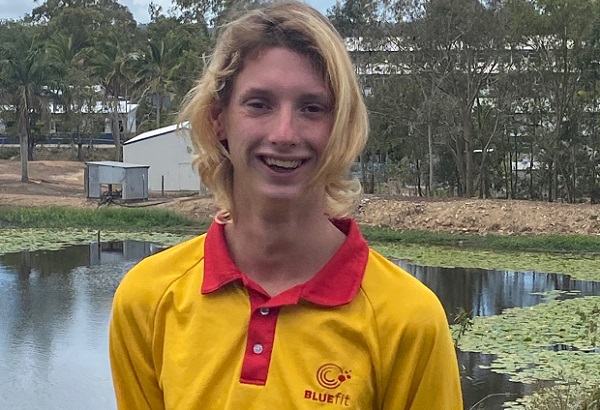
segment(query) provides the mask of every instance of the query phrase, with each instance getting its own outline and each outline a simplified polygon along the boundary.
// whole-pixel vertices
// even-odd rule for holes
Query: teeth
[[[267,157],[265,157],[265,161],[268,165],[273,166],[275,166],[288,169],[294,169],[300,166],[302,161],[298,160],[281,160],[273,158]]]

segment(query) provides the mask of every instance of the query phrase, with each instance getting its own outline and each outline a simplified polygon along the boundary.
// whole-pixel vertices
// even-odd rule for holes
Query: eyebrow
[[[239,99],[242,100],[255,97],[264,98],[274,98],[274,93],[268,89],[255,87],[253,87],[246,90],[239,95]],[[313,101],[324,104],[332,104],[332,99],[328,93],[324,92],[307,92],[300,95],[300,99],[303,101]]]

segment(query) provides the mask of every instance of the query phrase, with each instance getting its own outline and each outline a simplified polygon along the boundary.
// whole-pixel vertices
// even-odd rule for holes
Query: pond
[[[0,329],[0,408],[8,410],[36,409],[53,410],[106,410],[115,409],[107,352],[107,328],[113,293],[124,274],[140,259],[156,250],[158,246],[145,242],[126,241],[122,242],[71,246],[58,251],[25,252],[0,255]],[[541,301],[539,292],[554,290],[579,290],[581,295],[600,295],[600,283],[570,280],[569,276],[531,272],[489,271],[473,269],[449,269],[422,267],[396,261],[404,268],[422,281],[438,294],[451,320],[458,307],[473,311],[477,315],[497,315],[506,307],[535,305]],[[501,409],[501,402],[530,393],[530,386],[509,381],[507,377],[479,367],[490,363],[492,356],[461,352],[459,360],[463,371],[463,389],[467,408],[490,394],[509,393],[509,397],[492,397],[486,400],[485,409]]]

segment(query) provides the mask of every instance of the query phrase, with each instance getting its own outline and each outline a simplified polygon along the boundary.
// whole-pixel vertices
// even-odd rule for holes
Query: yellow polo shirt
[[[203,235],[144,259],[125,276],[115,295],[110,327],[110,358],[119,409],[135,410],[264,409],[364,409],[463,410],[456,356],[444,312],[436,296],[415,278],[369,248],[352,219],[335,222],[348,238],[329,262],[311,280],[272,297],[236,268],[227,248],[223,226],[216,223]]]

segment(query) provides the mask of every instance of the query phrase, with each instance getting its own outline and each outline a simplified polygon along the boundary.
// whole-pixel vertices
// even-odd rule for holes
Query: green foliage
[[[506,408],[512,410],[600,410],[600,387],[596,386],[585,386],[574,384],[561,384],[551,387],[543,387],[536,391],[531,395],[517,400],[513,402],[505,403]]]
[[[403,164],[403,173],[393,175],[395,187],[414,186],[419,194],[434,195],[438,186],[450,194],[600,202],[598,94],[600,43],[600,3],[587,0],[433,0],[429,1],[340,0],[327,13],[344,37],[351,36],[352,54],[370,113],[371,134],[363,160]],[[12,107],[0,115],[12,123],[20,121],[28,127],[12,127],[11,135],[19,131],[30,139],[44,138],[50,124],[58,124],[58,129],[74,144],[100,133],[108,114],[92,115],[89,110],[99,101],[115,105],[124,99],[138,104],[138,132],[175,122],[179,105],[198,77],[213,46],[212,31],[231,14],[259,5],[263,0],[175,0],[171,11],[152,4],[150,24],[138,27],[129,10],[116,0],[44,0],[35,4],[30,16],[21,21],[0,23],[0,107]],[[536,165],[526,172],[514,171],[514,163],[527,157]],[[48,116],[49,101],[65,110],[64,114]],[[365,180],[367,190],[386,186],[383,181]],[[26,111],[14,99],[26,95]],[[119,134],[117,118],[112,118],[112,133]],[[7,64],[9,52],[16,63]],[[31,154],[36,144],[28,142]]]
[[[179,215],[169,211],[146,208],[105,207],[96,209],[78,209],[63,207],[8,207],[2,206],[0,210],[0,226],[50,228],[63,228],[67,227],[97,229],[119,229],[128,230],[151,229],[171,229],[198,226],[198,224]]]
[[[87,47],[92,47],[97,40],[107,34],[112,33],[123,38],[131,38],[135,36],[136,28],[136,23],[130,11],[116,0],[71,0],[67,1],[57,0],[46,0],[33,9],[27,20],[36,23],[46,23],[49,35],[57,33],[73,38],[75,51],[79,51]]]
[[[361,226],[361,230],[367,239],[372,242],[385,242],[389,244],[397,243],[402,244],[418,244],[440,246],[457,246],[468,249],[486,249],[502,251],[541,251],[564,252],[582,252],[590,254],[600,254],[600,237],[585,235],[513,235],[509,236],[497,235],[480,235],[457,233],[422,231],[399,231],[384,227]]]
[[[111,131],[118,147],[120,138],[119,120],[116,107],[125,100],[138,105],[138,118],[141,124],[149,124],[147,129],[174,122],[179,105],[203,69],[202,56],[208,53],[210,45],[208,29],[203,22],[183,22],[180,18],[163,16],[161,7],[153,7],[152,22],[144,29],[136,23],[127,7],[114,0],[46,0],[39,3],[25,20],[13,22],[0,22],[0,117],[6,122],[15,123],[11,134],[27,133],[29,150],[32,158],[36,139],[45,138],[52,123],[56,126],[56,131],[74,145],[82,145],[102,132],[108,116],[111,121]],[[153,96],[155,101],[171,100],[166,115],[161,115],[161,108],[152,105]],[[123,138],[131,137],[132,129],[124,129]],[[74,157],[83,161],[83,154],[80,149]],[[98,102],[104,105],[102,112],[97,112]],[[120,149],[116,149],[115,158],[120,160]],[[26,98],[25,104],[15,99]]]

